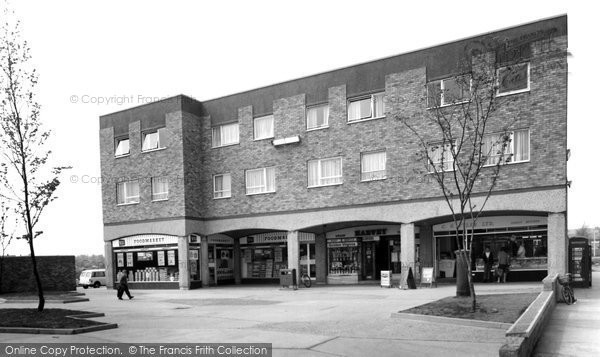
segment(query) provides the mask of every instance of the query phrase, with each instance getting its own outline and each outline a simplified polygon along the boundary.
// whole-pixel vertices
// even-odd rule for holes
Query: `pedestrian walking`
[[[119,285],[118,289],[117,296],[119,300],[122,300],[123,293],[125,293],[128,297],[130,299],[135,298],[130,293],[128,286],[128,278],[126,273],[122,273],[121,277],[119,281]]]
[[[482,258],[484,262],[484,270],[483,281],[486,282],[491,282],[492,280],[492,273],[491,273],[494,262],[494,257],[488,246],[486,246]]]

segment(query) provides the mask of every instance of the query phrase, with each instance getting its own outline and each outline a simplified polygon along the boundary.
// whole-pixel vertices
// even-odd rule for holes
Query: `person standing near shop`
[[[119,287],[118,289],[117,296],[119,300],[123,300],[122,296],[124,292],[128,297],[130,299],[135,298],[130,293],[128,286],[128,278],[126,273],[123,273],[119,281]]]
[[[499,263],[498,270],[498,283],[503,282],[501,283],[506,283],[506,280],[509,269],[510,263],[511,258],[507,251],[509,249],[505,246],[504,246],[498,255],[498,265]]]
[[[486,246],[482,258],[484,262],[484,270],[483,281],[486,282],[491,282],[492,280],[491,273],[494,262],[494,258],[493,255],[488,246]]]

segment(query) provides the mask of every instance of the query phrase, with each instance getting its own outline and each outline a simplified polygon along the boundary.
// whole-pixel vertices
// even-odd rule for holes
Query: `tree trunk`
[[[29,240],[29,245],[34,276],[35,277],[39,300],[38,305],[38,311],[43,311],[45,302],[42,285],[41,281],[37,267],[37,263],[33,245],[33,235],[30,235]]]
[[[457,271],[456,288],[456,296],[469,296],[471,291],[469,286],[468,273],[468,263],[465,250],[457,250],[455,253],[457,256],[456,273]]]

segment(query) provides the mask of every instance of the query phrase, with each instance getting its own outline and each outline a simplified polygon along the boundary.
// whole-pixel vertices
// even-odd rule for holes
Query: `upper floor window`
[[[428,157],[429,161],[428,163],[429,171],[432,172],[448,171],[453,170],[454,159],[454,155],[452,151],[455,150],[456,143],[451,143],[447,142],[445,143],[435,143],[429,144],[428,151]]]
[[[212,147],[218,147],[236,144],[240,143],[239,142],[239,123],[234,123],[213,127],[212,130]]]
[[[430,108],[455,104],[463,103],[469,100],[471,85],[471,80],[470,75],[463,75],[454,77],[430,82],[427,85],[427,89],[428,107]]]
[[[308,161],[308,187],[314,187],[341,184],[342,182],[342,157],[335,157],[337,158],[332,158],[312,160]]]
[[[225,174],[213,175],[213,182],[214,192],[213,196],[215,199],[220,198],[226,198],[231,197],[231,175],[229,173]]]
[[[386,177],[386,151],[379,151],[377,152],[370,152],[361,154],[361,181],[369,181],[385,179]]]
[[[258,117],[254,119],[254,139],[257,140],[265,139],[274,137],[274,115],[268,115],[266,116]]]
[[[353,98],[348,101],[348,122],[372,119],[382,117],[385,115],[384,98],[385,93],[378,93],[365,97]]]
[[[530,90],[530,66],[529,61],[525,63],[520,63],[498,68],[497,72],[498,84],[498,89],[497,94],[498,96],[511,94],[525,92]]]
[[[530,138],[529,129],[524,129],[522,130],[516,130],[506,134],[489,134],[484,136],[482,142],[482,154],[485,158],[485,165],[494,165],[501,161],[501,163],[512,163],[529,161],[530,157]]]
[[[151,177],[152,193],[152,201],[168,200],[169,186],[168,176],[163,176],[159,177]]]
[[[132,180],[130,181],[121,182],[117,183],[117,204],[119,205],[124,204],[139,203],[139,180]]]
[[[116,141],[115,146],[115,157],[124,156],[129,154],[130,152],[130,143],[129,138],[119,138],[114,141]]]
[[[165,128],[160,128],[162,129],[158,129],[142,133],[143,138],[142,139],[142,151],[147,151],[154,150],[167,147],[165,145]]]
[[[307,130],[311,130],[324,128],[328,127],[329,105],[321,105],[307,108],[306,116]]]
[[[264,168],[249,170],[246,171],[246,194],[248,195],[274,192],[276,191],[275,180],[275,167],[267,167],[269,168]]]

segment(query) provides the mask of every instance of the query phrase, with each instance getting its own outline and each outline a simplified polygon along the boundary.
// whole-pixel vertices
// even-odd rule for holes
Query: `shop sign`
[[[140,235],[128,237],[121,238],[113,241],[113,247],[131,247],[140,246],[157,245],[178,244],[178,236],[159,235],[155,235],[151,234],[149,235]]]
[[[380,241],[380,236],[366,236],[368,237],[363,237],[362,241],[365,242],[369,242]]]
[[[192,260],[197,261],[199,258],[198,250],[192,249],[194,250],[189,250],[189,260]]]
[[[327,247],[330,248],[350,247],[354,247],[358,246],[358,239],[356,238],[346,238],[348,239],[341,238],[337,238],[335,239],[329,239],[327,242]]]
[[[355,236],[373,236],[386,235],[387,229],[383,228],[379,229],[373,229],[359,230],[355,230]]]
[[[246,237],[240,238],[240,244],[252,244],[279,243],[283,243],[287,242],[287,232],[269,232]],[[298,232],[298,242],[314,242],[316,236],[312,233]]]
[[[232,245],[233,243],[233,238],[223,235],[214,235],[208,237],[208,243],[211,244],[227,244]]]
[[[527,216],[499,216],[495,217],[484,217],[477,219],[473,227],[473,220],[469,219],[465,220],[465,225],[470,228],[472,227],[478,229],[502,228],[547,225],[547,217]],[[454,222],[449,222],[445,223],[439,224],[433,226],[434,232],[445,231],[453,231],[455,228]]]
[[[370,237],[388,235],[400,235],[400,225],[387,225],[383,226],[368,226],[348,228],[343,229],[334,231],[328,232],[326,234],[327,239],[335,238],[354,237]],[[415,227],[415,233],[419,230]]]

